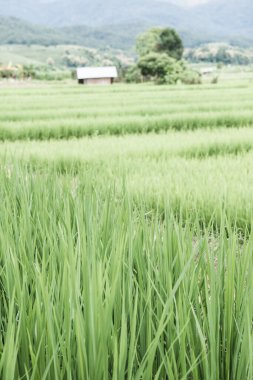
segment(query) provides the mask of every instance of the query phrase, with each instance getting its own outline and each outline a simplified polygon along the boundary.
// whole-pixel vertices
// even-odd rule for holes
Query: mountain
[[[175,25],[182,21],[187,22],[187,12],[182,8],[174,4],[166,2],[162,0],[106,0],[108,1],[100,0],[36,0],[22,0],[22,8],[19,0],[0,0],[0,14],[3,16],[13,16],[21,19],[39,24],[50,26],[62,26],[85,25],[95,27],[103,25],[120,24],[131,24],[137,22],[152,24],[168,23]]]
[[[23,21],[13,17],[0,17],[0,44],[38,44],[45,45],[58,44],[66,42],[66,36],[58,30],[53,30],[47,27],[35,25],[28,22]]]
[[[128,51],[132,50],[137,35],[145,29],[145,27],[135,24],[127,25],[129,24],[98,27],[94,28],[85,26],[66,27],[58,28],[51,28],[37,25],[12,17],[0,17],[0,45],[16,44],[35,45],[42,45],[46,46],[55,45],[76,45],[94,48],[106,51],[109,49],[118,49]]]
[[[17,21],[17,26],[13,20],[9,26],[9,40],[11,35],[17,35],[17,30],[20,31],[18,38],[29,43],[38,37],[56,43],[60,41],[84,45],[88,39],[91,46],[108,46],[127,49],[131,48],[138,33],[152,26],[170,26],[176,28],[184,39],[186,46],[193,46],[205,42],[225,41],[234,44],[242,44],[247,45],[253,43],[253,0],[212,0],[207,3],[192,7],[183,6],[183,0],[67,0],[22,0],[22,7],[19,0],[0,0],[0,16],[13,16],[32,23],[43,25],[45,26],[37,27],[31,24],[21,25],[21,21]],[[4,22],[0,20],[0,43],[7,40],[2,38],[1,30],[5,28],[1,26]]]
[[[189,9],[189,15],[193,20],[196,13],[201,17],[202,22],[198,25],[206,35],[208,41],[209,35],[213,35],[209,42],[216,41],[214,42],[225,41],[230,43],[233,45],[246,45],[244,46],[252,45],[253,39],[253,0],[214,0],[205,4]],[[212,38],[216,35],[216,39]]]
[[[253,27],[253,4],[252,0],[221,0],[217,1],[209,2],[211,3],[198,8],[200,13],[205,14],[206,19],[211,18],[212,22],[216,27],[221,28],[226,28],[226,30],[230,30],[230,33],[239,33],[243,31],[243,33],[252,33]]]

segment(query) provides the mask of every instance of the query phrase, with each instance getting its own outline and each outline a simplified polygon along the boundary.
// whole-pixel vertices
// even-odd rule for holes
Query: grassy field
[[[115,64],[115,56],[117,62],[121,62],[123,64],[131,64],[133,60],[131,54],[124,53],[123,51],[105,47],[101,54],[102,47],[99,49],[86,47],[75,45],[54,45],[48,46],[32,44],[30,45],[6,44],[8,45],[0,45],[0,60],[1,64],[6,65],[10,64],[17,65],[37,65],[35,66],[48,65],[49,61],[53,62],[54,66],[59,69],[67,66],[68,61],[81,65],[111,65]]]
[[[149,85],[131,86],[118,85],[108,88],[78,87],[67,83],[15,88],[1,87],[0,92],[0,195],[2,203],[0,210],[0,268],[1,300],[0,379],[145,379],[228,380],[253,378],[253,255],[252,223],[253,219],[253,127],[253,83],[240,81],[194,87],[161,87]]]

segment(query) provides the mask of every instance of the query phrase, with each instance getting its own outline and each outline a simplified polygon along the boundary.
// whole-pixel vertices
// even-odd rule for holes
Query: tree
[[[152,78],[157,80],[160,78],[161,82],[163,80],[162,79],[166,77],[167,73],[171,70],[171,67],[175,64],[176,60],[163,53],[153,53],[155,52],[147,54],[143,58],[142,56],[138,62],[138,66],[140,70],[142,75],[147,79],[152,79]]]
[[[164,29],[160,32],[159,39],[158,43],[156,47],[157,52],[165,53],[169,55],[169,56],[178,60],[182,59],[184,49],[182,40],[181,39],[174,29],[173,29],[168,28]]]
[[[142,76],[140,68],[139,69],[138,65],[133,65],[128,68],[122,71],[122,75],[127,83],[138,83],[142,82]]]
[[[156,48],[159,42],[159,37],[161,30],[160,28],[153,28],[143,33],[137,38],[136,45],[136,50],[139,56],[142,57],[150,53],[155,52],[156,52]]]
[[[183,44],[181,39],[175,30],[170,28],[154,28],[139,36],[136,45],[136,49],[140,56],[136,66],[128,71],[130,81],[135,81],[140,80],[140,73],[144,80],[154,80],[156,83],[161,84],[165,83],[170,84],[182,83],[191,84],[199,84],[201,81],[198,73],[188,68],[182,59],[183,53]]]
[[[164,53],[173,58],[180,60],[182,57],[184,48],[183,47],[183,43],[180,37],[174,29],[168,28],[153,28],[148,31],[140,35],[137,40],[136,46],[136,50],[140,57],[142,57],[150,53]]]

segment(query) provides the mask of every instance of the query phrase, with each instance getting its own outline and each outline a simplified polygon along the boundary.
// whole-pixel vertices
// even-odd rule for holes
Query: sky
[[[189,5],[196,5],[209,2],[208,0],[185,0],[185,4],[186,3]]]
[[[189,6],[192,6],[202,4],[213,1],[211,0],[174,0],[174,3],[177,4]]]

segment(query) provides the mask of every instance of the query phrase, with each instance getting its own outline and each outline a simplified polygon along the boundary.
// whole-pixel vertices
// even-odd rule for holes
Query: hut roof
[[[118,76],[116,67],[112,67],[108,66],[109,67],[90,67],[78,68],[77,71],[77,79],[88,79],[117,78]]]

